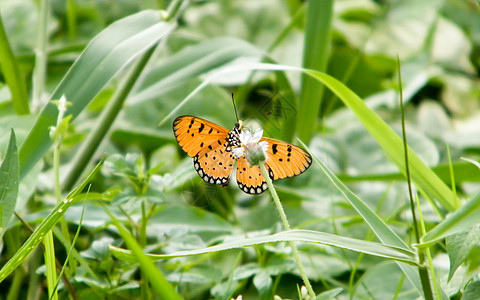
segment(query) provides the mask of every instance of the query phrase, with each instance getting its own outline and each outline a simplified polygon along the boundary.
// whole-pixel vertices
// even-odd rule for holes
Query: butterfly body
[[[173,121],[173,130],[177,141],[180,146],[189,156],[194,158],[194,168],[202,179],[206,182],[223,186],[227,186],[236,160],[237,166],[236,177],[239,188],[247,194],[261,194],[268,188],[259,166],[255,165],[250,165],[245,156],[237,157],[234,153],[236,149],[244,146],[241,141],[243,125],[242,121],[237,122],[234,128],[230,131],[212,122],[193,116],[180,116]],[[295,176],[301,174],[310,166],[312,161],[310,155],[301,148],[282,141],[262,137],[259,141],[268,143],[267,154],[265,165],[272,180],[280,179]]]

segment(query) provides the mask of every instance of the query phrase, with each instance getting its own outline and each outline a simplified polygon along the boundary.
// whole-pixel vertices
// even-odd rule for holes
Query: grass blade
[[[5,78],[5,80],[9,87],[12,99],[12,104],[14,109],[17,114],[28,114],[29,110],[28,95],[25,82],[16,59],[10,46],[3,24],[3,21],[0,15],[0,57],[2,72],[2,74]]]
[[[367,254],[375,256],[404,262],[409,264],[416,265],[416,257],[413,251],[403,249],[378,243],[361,240],[317,231],[307,230],[290,230],[271,235],[261,236],[250,238],[241,239],[205,248],[193,250],[183,251],[167,254],[150,254],[147,256],[154,260],[160,260],[215,252],[274,242],[302,242],[323,244]],[[111,251],[117,258],[128,261],[136,261],[136,258],[130,251],[110,245]]]
[[[418,246],[423,248],[431,245],[437,241],[446,237],[450,235],[464,231],[469,228],[475,225],[480,223],[480,193],[478,193],[469,200],[459,209],[455,212],[450,215],[443,221],[436,226],[425,235],[422,239],[422,243]]]
[[[0,192],[1,190],[0,199],[0,240],[2,237],[4,232],[4,228],[8,226],[10,220],[15,208],[17,198],[19,182],[19,170],[18,155],[15,134],[12,128],[6,155],[0,168]]]
[[[321,1],[311,1],[307,2],[306,25],[303,59],[303,68],[325,72],[328,58],[330,30],[333,11],[333,0],[325,0]],[[308,143],[316,129],[316,120],[321,106],[321,101],[324,87],[316,80],[306,74],[302,74],[302,82],[299,106],[299,118],[297,118],[297,136]]]

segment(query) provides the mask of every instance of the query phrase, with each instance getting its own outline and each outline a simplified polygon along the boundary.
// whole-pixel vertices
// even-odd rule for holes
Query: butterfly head
[[[235,128],[239,130],[240,131],[242,130],[244,125],[242,120],[237,120],[239,121],[235,123]]]

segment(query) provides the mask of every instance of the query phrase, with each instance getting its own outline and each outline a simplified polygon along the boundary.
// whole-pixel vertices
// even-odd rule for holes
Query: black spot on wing
[[[275,154],[279,151],[277,150],[278,144],[273,144],[272,147],[273,154]]]

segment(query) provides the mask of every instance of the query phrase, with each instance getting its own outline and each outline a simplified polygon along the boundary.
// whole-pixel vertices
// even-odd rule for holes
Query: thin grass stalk
[[[37,297],[38,292],[38,288],[40,280],[40,275],[35,272],[29,272],[29,276],[27,286],[28,286],[26,299],[39,299],[38,295]],[[28,260],[28,269],[30,270],[34,270],[38,269],[39,266],[40,268],[41,260],[41,249],[37,248],[32,254]]]
[[[6,251],[2,252],[5,257],[13,257],[16,248],[17,250],[20,246],[20,242],[18,238],[20,230],[20,226],[15,226],[6,232],[2,239],[4,243],[3,248],[6,244]],[[22,280],[25,275],[25,271],[19,268],[15,270],[12,282],[8,290],[8,293],[6,299],[9,300],[14,300],[18,299],[19,292],[21,287]]]
[[[309,1],[307,5],[306,22],[305,37],[303,59],[303,68],[310,69],[322,72],[326,72],[328,57],[330,32],[334,0],[323,0],[321,1]],[[296,126],[297,136],[308,144],[313,135],[316,130],[316,121],[321,105],[324,86],[306,74],[302,74],[302,80],[298,116]]]
[[[59,112],[57,117],[57,121],[55,129],[55,133],[53,134],[54,144],[53,162],[54,176],[54,191],[57,202],[59,204],[63,201],[60,180],[60,148],[62,144],[63,138],[63,131],[67,128],[62,128],[62,123],[64,122],[64,118],[65,112],[67,108],[67,101],[63,96],[58,102],[58,106]],[[63,236],[64,240],[70,245],[70,237],[67,222],[63,216],[59,221]],[[76,261],[71,261],[69,263],[73,274],[75,271]]]
[[[402,135],[404,151],[405,159],[405,168],[407,180],[408,188],[410,203],[410,207],[412,215],[414,231],[415,233],[415,240],[418,245],[420,242],[420,232],[417,220],[413,195],[411,180],[409,162],[408,155],[406,131],[405,126],[405,118],[403,98],[402,85],[400,66],[400,62],[397,56],[398,67],[399,66],[398,72],[399,88],[400,86],[399,93],[400,109],[401,115]]]
[[[406,173],[411,210],[416,243],[419,244],[420,242],[420,230],[419,225],[417,219],[415,205],[414,201],[410,173],[406,133],[405,124],[405,118],[403,98],[402,83],[401,77],[400,62],[398,55],[397,57],[398,68],[399,90],[400,110],[401,114],[402,134],[404,151],[405,159],[405,173]],[[433,299],[433,296],[430,281],[428,270],[424,264],[425,262],[425,252],[423,249],[419,249],[418,253],[420,266],[418,269],[419,274],[424,294],[425,299]]]
[[[35,59],[35,63],[33,75],[33,83],[32,102],[35,109],[43,106],[42,99],[45,89],[46,76],[47,54],[47,22],[49,10],[50,2],[49,0],[40,0],[39,15],[38,29],[37,36],[37,42]]]
[[[431,276],[436,299],[442,299],[441,295],[437,282],[436,278],[432,259],[430,250],[428,247],[425,251],[426,256]],[[419,218],[420,228],[422,236],[426,235],[426,231],[425,224],[422,212],[420,208],[420,202],[418,197],[417,195],[416,200],[417,207],[419,214]]]
[[[59,274],[58,279],[55,285],[55,291],[57,291],[60,280],[64,273],[67,262],[68,263],[76,242],[78,238],[83,221],[84,214],[86,205],[85,206],[86,202],[84,199],[84,202],[80,218],[78,227],[71,245],[68,251],[67,256]]]
[[[146,232],[148,220],[146,209],[146,201],[142,201],[141,204],[141,209],[142,217],[140,222],[139,235],[138,239],[139,241],[140,246],[144,249],[147,244],[147,239]],[[150,296],[149,293],[149,289],[148,278],[144,272],[141,272],[141,280],[140,287],[141,295],[141,299],[147,300]]]
[[[453,194],[453,198],[454,198],[452,202],[455,206],[456,207],[460,207],[461,205],[457,196],[456,190],[455,177],[454,172],[452,158],[451,160],[450,148],[448,144],[446,146],[446,152],[448,159],[450,176],[451,184],[451,189]]]
[[[29,114],[29,110],[28,95],[25,82],[18,64],[9,43],[8,38],[3,25],[3,21],[0,15],[0,57],[2,73],[9,88],[12,100],[12,105],[16,113],[20,115],[25,114]]]
[[[51,230],[45,234],[44,240],[45,250],[44,254],[46,269],[46,275],[48,290],[49,299],[58,300],[58,294],[55,289],[55,285],[57,280],[56,266],[55,261],[55,253],[53,235]]]
[[[269,190],[271,194],[285,230],[291,230],[288,220],[282,205],[274,187],[272,181],[269,176],[264,164],[263,162],[259,164],[262,174],[266,181]],[[294,242],[288,242],[292,250],[293,255],[297,264],[301,277],[308,291],[309,296],[313,299],[316,297],[311,284],[309,280],[299,256],[298,250],[296,247]]]
[[[118,115],[127,97],[137,81],[138,78],[148,62],[153,52],[155,47],[153,47],[144,54],[127,78],[114,95],[102,113],[97,124],[83,143],[73,160],[73,164],[64,181],[63,182],[63,190],[70,190],[78,179],[87,165],[90,161],[98,147],[104,138]]]
[[[77,13],[76,9],[75,0],[67,0],[66,3],[66,13],[68,29],[68,35],[70,40],[73,41],[75,38],[77,29],[76,28],[76,17]]]

